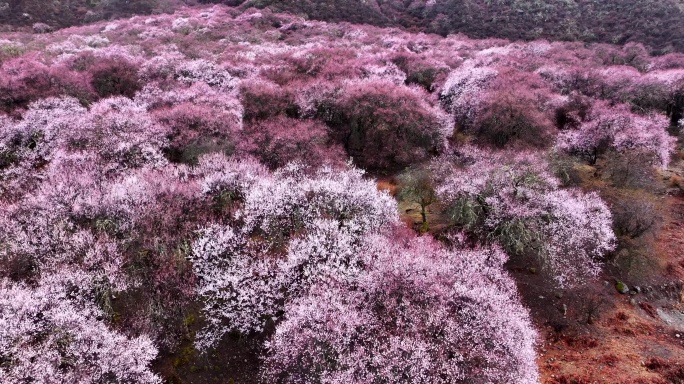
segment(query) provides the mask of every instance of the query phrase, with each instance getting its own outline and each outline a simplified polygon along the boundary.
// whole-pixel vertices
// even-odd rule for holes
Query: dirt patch
[[[682,270],[671,265],[684,265],[682,250],[684,246],[684,206],[681,196],[663,195],[664,215],[663,224],[653,240],[654,248],[647,254],[661,280],[639,286],[628,280],[630,292],[626,294],[618,293],[613,282],[614,276],[608,273],[598,280],[552,300],[538,299],[542,288],[534,289],[534,280],[527,275],[515,274],[523,300],[530,308],[541,335],[538,359],[542,383],[564,384],[603,383],[651,384],[684,383],[684,304],[682,298]],[[592,308],[586,304],[590,297],[596,303],[594,320],[591,325],[587,321],[587,311]],[[560,316],[548,308],[566,307],[565,316]]]

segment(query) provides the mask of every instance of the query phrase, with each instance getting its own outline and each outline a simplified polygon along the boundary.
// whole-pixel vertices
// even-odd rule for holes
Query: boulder
[[[629,292],[629,288],[625,283],[621,281],[617,281],[615,285],[616,290],[620,293],[623,294],[625,294]]]

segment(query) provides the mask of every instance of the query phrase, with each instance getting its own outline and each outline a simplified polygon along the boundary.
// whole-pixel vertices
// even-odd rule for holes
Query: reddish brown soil
[[[660,269],[660,282],[640,288],[643,292],[623,295],[618,293],[611,275],[605,275],[602,279],[561,298],[539,299],[529,278],[517,274],[520,289],[525,303],[530,307],[540,333],[539,361],[542,383],[575,384],[596,383],[684,383],[684,309],[682,285],[684,258],[684,199],[677,196],[665,196],[664,201],[664,217],[663,224],[654,239],[654,252],[649,254],[653,268]],[[588,302],[593,299],[598,306],[592,324],[587,323]],[[567,309],[567,315],[561,316],[563,303]],[[550,308],[556,308],[559,314],[552,314]]]

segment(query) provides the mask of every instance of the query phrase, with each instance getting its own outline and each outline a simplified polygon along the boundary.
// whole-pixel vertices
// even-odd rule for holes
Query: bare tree
[[[421,232],[426,232],[429,228],[427,220],[427,207],[433,204],[437,201],[437,196],[431,172],[428,169],[422,168],[410,168],[399,176],[399,185],[400,183],[399,197],[404,200],[419,204],[421,209],[421,217],[422,219]]]

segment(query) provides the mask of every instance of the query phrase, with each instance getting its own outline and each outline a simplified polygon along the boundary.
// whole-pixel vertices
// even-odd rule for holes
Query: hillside
[[[470,0],[402,1],[383,0],[342,2],[302,0],[289,1],[273,0],[250,0],[243,5],[260,7],[269,6],[276,10],[302,14],[314,19],[368,23],[383,26],[401,26],[416,30],[445,35],[452,33],[462,33],[474,38],[496,38],[532,40],[542,38],[553,40],[563,40],[623,44],[629,42],[639,42],[651,47],[657,52],[680,51],[684,50],[684,27],[681,22],[682,16],[682,3],[678,1],[637,1],[623,0],[598,2],[587,0],[570,1],[558,0],[548,1]]]
[[[0,225],[0,383],[104,382],[197,384],[212,383],[550,383],[681,383],[684,379],[684,89],[684,52],[652,56],[640,43],[612,44],[535,40],[529,42],[424,33],[399,28],[314,20],[244,5],[206,5],[34,33],[29,29],[0,33]],[[377,2],[355,11],[380,25],[412,7]]]
[[[680,0],[649,1],[623,0],[598,1],[584,0],[573,1],[559,0],[546,1],[514,0],[438,0],[432,1],[374,0],[370,1],[362,0],[337,1],[331,0],[140,0],[134,1],[112,0],[103,1],[77,0],[47,3],[33,0],[19,1],[0,2],[0,24],[9,27],[29,27],[36,23],[44,23],[54,28],[76,25],[136,14],[146,14],[172,11],[180,6],[207,3],[220,3],[231,6],[264,8],[296,14],[312,19],[339,22],[365,23],[383,27],[399,27],[442,35],[462,33],[472,38],[500,38],[512,40],[530,40],[541,39],[625,44],[629,42],[642,43],[658,54],[684,50],[684,6]]]
[[[171,11],[183,5],[195,4],[194,2],[188,3],[182,0],[78,0],[56,1],[10,0],[0,2],[0,26],[4,25],[4,29],[29,28],[38,22],[55,29],[78,25],[139,14],[146,14]]]

